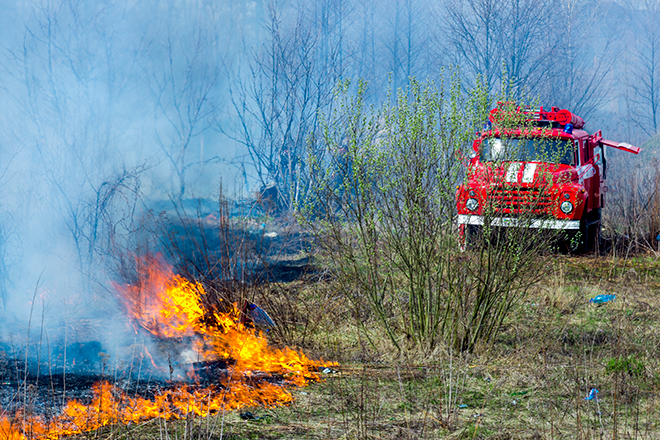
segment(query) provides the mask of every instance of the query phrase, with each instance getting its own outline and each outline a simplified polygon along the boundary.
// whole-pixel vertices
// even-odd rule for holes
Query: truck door
[[[593,152],[593,162],[597,169],[599,178],[597,182],[595,202],[597,202],[597,207],[602,208],[604,205],[604,196],[603,192],[606,186],[605,182],[606,174],[606,166],[605,149],[602,144],[598,143],[594,143]]]
[[[598,144],[594,143],[590,138],[580,139],[581,145],[580,151],[581,153],[581,165],[578,169],[578,173],[579,181],[583,184],[588,195],[588,204],[585,211],[587,212],[600,207],[600,194],[599,190],[601,182],[601,173],[599,167],[595,162],[602,161],[602,148],[600,151],[594,151]]]

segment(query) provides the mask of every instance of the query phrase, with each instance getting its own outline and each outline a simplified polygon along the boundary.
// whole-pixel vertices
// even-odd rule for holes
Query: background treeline
[[[569,108],[585,118],[589,131],[603,129],[604,136],[641,145],[659,132],[660,94],[660,2],[653,0],[598,2],[582,0],[426,0],[154,1],[132,2],[58,0],[4,1],[0,7],[0,224],[0,295],[6,307],[9,296],[23,297],[40,274],[52,289],[68,296],[90,291],[98,277],[98,269],[122,247],[156,200],[182,201],[215,194],[220,178],[249,195],[270,184],[279,190],[279,205],[290,210],[310,191],[308,151],[321,141],[320,118],[333,112],[333,94],[340,79],[363,79],[368,82],[366,103],[380,105],[392,97],[389,91],[408,86],[409,77],[438,79],[460,66],[461,81],[467,89],[483,77],[492,96],[497,95],[503,72],[512,79],[515,91],[539,97],[542,105]],[[609,222],[625,242],[658,247],[653,237],[658,226],[658,177],[654,148],[645,148],[644,157],[612,162]]]

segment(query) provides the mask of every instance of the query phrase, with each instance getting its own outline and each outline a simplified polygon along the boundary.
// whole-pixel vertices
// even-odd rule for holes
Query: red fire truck
[[[537,111],[511,107],[509,103],[498,103],[498,107],[490,111],[489,121],[473,143],[473,153],[467,168],[467,178],[464,184],[457,187],[456,199],[458,216],[459,240],[463,248],[483,227],[486,220],[493,227],[515,227],[546,228],[565,231],[574,251],[585,251],[592,247],[600,233],[601,221],[601,210],[604,206],[604,196],[607,191],[605,146],[636,154],[641,150],[637,147],[604,139],[600,130],[591,135],[583,129],[583,119],[567,110],[553,107],[548,111],[541,108]],[[513,111],[523,123],[511,125],[508,121],[517,120],[505,117]]]

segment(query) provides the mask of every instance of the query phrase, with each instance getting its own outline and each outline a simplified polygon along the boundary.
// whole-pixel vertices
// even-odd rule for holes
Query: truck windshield
[[[548,138],[508,138],[506,139],[494,138],[484,139],[481,144],[481,160],[486,162],[509,161],[531,161],[553,163],[558,163],[570,165],[574,165],[574,145],[572,141],[564,139]]]

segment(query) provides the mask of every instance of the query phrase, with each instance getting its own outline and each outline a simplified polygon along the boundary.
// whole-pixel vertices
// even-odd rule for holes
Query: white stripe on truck
[[[561,229],[578,230],[580,227],[580,222],[579,220],[533,219],[508,218],[500,217],[496,217],[491,219],[491,226],[508,227],[525,227],[551,229]],[[457,224],[478,225],[483,225],[484,221],[482,216],[472,215],[458,215],[457,220]]]

